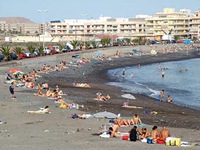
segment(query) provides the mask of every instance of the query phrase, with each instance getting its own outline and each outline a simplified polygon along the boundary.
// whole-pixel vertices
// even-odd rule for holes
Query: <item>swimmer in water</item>
[[[122,73],[122,77],[125,77],[125,69],[123,69]]]
[[[132,72],[130,76],[130,77],[134,77],[134,73]]]
[[[162,73],[160,74],[162,74],[162,78],[164,78],[165,73],[164,69],[162,69]]]

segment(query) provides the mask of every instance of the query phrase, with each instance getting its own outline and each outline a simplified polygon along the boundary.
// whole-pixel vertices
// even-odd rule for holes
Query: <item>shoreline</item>
[[[200,56],[198,52],[190,53],[181,52],[170,54],[162,54],[158,56],[152,56],[148,55],[140,56],[125,56],[109,61],[94,61],[78,67],[70,66],[62,71],[58,72],[54,71],[47,74],[41,74],[42,78],[38,78],[37,82],[49,82],[50,87],[55,88],[56,84],[68,95],[62,97],[69,103],[73,102],[85,105],[84,109],[74,110],[76,109],[61,109],[56,106],[53,100],[42,97],[34,96],[35,91],[31,89],[21,88],[16,88],[16,100],[10,100],[8,89],[9,84],[3,84],[0,104],[1,121],[6,122],[1,125],[1,134],[0,138],[2,142],[2,149],[14,149],[18,150],[25,149],[47,149],[51,150],[58,149],[72,149],[98,150],[105,149],[132,149],[133,145],[137,148],[142,149],[150,149],[148,150],[160,149],[169,150],[168,146],[156,144],[150,145],[145,143],[139,142],[134,143],[121,140],[121,138],[102,139],[95,135],[98,131],[102,130],[101,125],[105,125],[105,120],[93,118],[89,119],[73,119],[69,117],[73,114],[89,113],[93,114],[102,111],[109,111],[118,114],[124,119],[130,119],[136,113],[139,115],[143,123],[148,124],[147,127],[150,132],[152,125],[158,125],[160,130],[164,125],[168,128],[174,136],[182,138],[181,140],[199,144],[200,123],[199,110],[189,108],[175,105],[175,104],[163,102],[156,102],[155,99],[142,95],[134,94],[136,100],[129,100],[129,105],[142,106],[144,109],[128,108],[123,108],[122,103],[128,100],[120,96],[124,93],[120,87],[111,86],[106,84],[112,80],[107,75],[107,70],[117,68],[136,65],[139,63],[142,65],[164,61],[173,61],[196,58]],[[46,63],[54,66],[62,60],[71,61],[74,54],[78,54],[88,58],[97,50],[89,50],[89,51],[70,53],[55,55],[39,58],[34,58],[13,62],[8,65],[0,65],[0,79],[2,84],[5,78],[4,73],[13,66],[21,69],[25,72],[29,72],[33,69],[39,69],[42,64]],[[50,106],[51,114],[45,115],[32,115],[27,113],[27,110],[36,110],[47,105]],[[129,52],[132,47],[118,48],[110,49],[100,49],[108,55],[113,55],[117,49],[124,53]],[[111,98],[108,102],[94,101],[97,92],[101,92],[103,95],[110,94]],[[90,83],[91,88],[77,88],[71,85],[74,82]],[[149,114],[144,114],[145,110],[151,111],[155,110],[159,113],[157,115]],[[119,129],[122,133],[130,130],[132,126]],[[174,147],[174,149],[181,150],[183,147]],[[199,149],[199,146],[194,146],[193,149]]]
[[[49,82],[50,86],[54,86],[57,84],[62,88],[64,92],[69,93],[69,99],[71,99],[75,102],[80,103],[85,105],[85,109],[82,110],[90,113],[94,113],[98,111],[110,111],[123,116],[127,117],[131,117],[135,112],[139,115],[145,123],[150,124],[155,124],[159,126],[179,127],[191,129],[200,129],[200,121],[194,118],[199,118],[197,115],[200,111],[195,109],[182,106],[172,103],[173,104],[164,102],[159,103],[153,98],[143,95],[134,94],[136,100],[129,101],[129,104],[134,106],[143,107],[143,109],[129,109],[121,107],[123,102],[127,100],[120,96],[123,94],[122,89],[123,88],[105,85],[112,80],[107,76],[107,70],[115,68],[120,68],[126,66],[131,66],[136,65],[139,63],[142,65],[161,62],[182,60],[187,59],[198,58],[199,56],[196,52],[192,52],[188,54],[177,53],[165,54],[158,56],[148,56],[150,55],[131,57],[122,57],[115,59],[111,61],[102,61],[92,62],[84,65],[79,68],[73,68],[73,72],[69,73],[67,68],[64,72],[55,74],[56,73],[51,73],[51,77],[44,77],[45,81]],[[111,95],[111,100],[107,102],[97,102],[92,99],[95,98],[97,92],[103,93],[104,95],[109,94]],[[91,89],[75,88],[70,85],[74,82],[84,82],[88,83],[93,86]],[[159,113],[154,116],[144,114],[144,111],[156,111]],[[62,77],[64,73],[69,77]],[[62,80],[66,80],[65,85]],[[56,79],[56,83],[51,81],[54,81]],[[76,76],[72,75],[76,74]]]

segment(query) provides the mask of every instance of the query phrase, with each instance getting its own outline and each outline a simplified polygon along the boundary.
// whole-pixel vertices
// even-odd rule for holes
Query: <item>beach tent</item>
[[[92,115],[93,118],[101,118],[105,119],[105,124],[104,127],[106,131],[106,119],[113,119],[121,117],[119,116],[121,115],[117,115],[111,112],[105,112],[107,111],[103,112],[99,112],[95,114]]]

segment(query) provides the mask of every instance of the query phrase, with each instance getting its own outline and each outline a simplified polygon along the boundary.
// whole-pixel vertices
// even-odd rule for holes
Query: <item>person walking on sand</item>
[[[15,99],[16,97],[14,94],[14,82],[11,82],[11,85],[9,86],[9,90],[11,94],[11,99]]]

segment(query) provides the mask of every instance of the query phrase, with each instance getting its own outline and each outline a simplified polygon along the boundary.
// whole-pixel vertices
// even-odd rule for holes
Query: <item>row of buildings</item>
[[[152,16],[143,15],[139,15],[134,18],[122,18],[100,17],[97,19],[69,19],[62,21],[51,21],[47,23],[43,24],[22,24],[16,23],[12,24],[8,24],[0,22],[0,31],[6,30],[13,31],[17,31],[24,34],[28,34],[34,36],[38,36],[37,40],[41,40],[41,38],[46,41],[45,35],[48,35],[48,41],[50,38],[53,43],[53,41],[88,40],[94,40],[100,36],[98,35],[103,35],[108,34],[112,37],[113,36],[121,38],[127,37],[128,38],[143,37],[160,40],[163,36],[170,35],[176,35],[182,38],[195,37],[200,37],[200,11],[192,12],[188,9],[181,9],[180,11],[176,11],[172,8],[166,8],[161,12],[157,13]],[[20,40],[20,36],[12,39],[18,41],[26,41],[26,39]],[[32,37],[32,40],[37,38],[36,37]],[[50,34],[43,34],[47,32]]]

